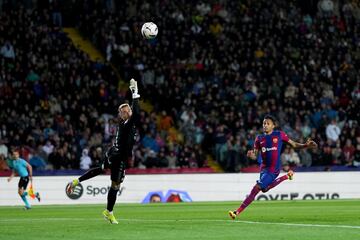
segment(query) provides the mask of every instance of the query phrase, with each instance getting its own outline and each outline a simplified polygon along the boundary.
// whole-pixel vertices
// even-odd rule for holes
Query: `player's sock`
[[[250,193],[246,198],[241,205],[236,211],[237,214],[241,213],[248,205],[254,201],[255,197],[258,193],[261,190],[256,186],[254,186]]]
[[[28,192],[24,191],[22,196],[27,196],[28,194]]]
[[[287,180],[289,178],[287,174],[285,175],[284,175],[276,179],[267,187],[266,191],[267,191],[275,187],[285,180]]]
[[[81,182],[87,180],[103,173],[103,169],[100,167],[97,167],[90,169],[81,176],[79,177],[79,181]]]
[[[112,212],[116,201],[118,190],[116,190],[111,187],[110,188],[108,193],[107,202],[107,210],[110,212]]]
[[[27,192],[24,192],[21,196],[22,199],[25,204],[25,206],[27,209],[31,208],[31,206],[28,201],[26,197],[27,196]]]

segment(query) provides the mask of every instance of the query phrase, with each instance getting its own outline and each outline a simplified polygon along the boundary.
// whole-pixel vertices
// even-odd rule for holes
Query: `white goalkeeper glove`
[[[137,81],[133,79],[132,80],[131,78],[130,83],[129,89],[130,89],[132,93],[132,97],[133,99],[140,98],[140,94],[139,96],[138,91]]]

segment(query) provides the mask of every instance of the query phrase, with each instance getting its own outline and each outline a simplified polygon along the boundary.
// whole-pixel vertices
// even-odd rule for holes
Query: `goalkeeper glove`
[[[133,99],[140,98],[140,94],[139,96],[138,91],[137,80],[136,82],[133,78],[132,80],[131,78],[130,83],[129,89],[130,89],[132,93],[132,97]]]

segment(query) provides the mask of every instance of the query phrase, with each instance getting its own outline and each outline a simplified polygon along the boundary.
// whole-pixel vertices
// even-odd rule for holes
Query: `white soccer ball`
[[[152,39],[156,37],[158,33],[158,28],[156,24],[152,22],[148,22],[144,23],[141,29],[141,33],[144,38],[148,39]]]

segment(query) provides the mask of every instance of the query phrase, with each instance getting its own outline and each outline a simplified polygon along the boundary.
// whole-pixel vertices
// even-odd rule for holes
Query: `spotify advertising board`
[[[177,201],[182,201],[184,195],[187,200],[192,201],[242,201],[250,191],[253,186],[259,178],[259,174],[250,173],[235,173],[233,174],[165,174],[143,175],[126,175],[125,179],[119,190],[118,195],[117,202],[134,203],[149,202],[150,193],[157,193],[159,201],[164,196],[168,195],[172,192],[180,195]],[[265,193],[259,193],[256,199],[261,201],[274,200],[278,201],[283,200],[308,200],[343,199],[360,198],[360,172],[315,172],[311,173],[295,173],[293,181],[288,180],[283,182],[275,188]],[[41,196],[41,202],[30,199],[31,205],[48,204],[96,204],[100,203],[105,204],[110,186],[110,176],[104,174],[80,183],[74,190],[73,194],[66,194],[66,185],[77,176],[46,177],[34,176],[33,181],[34,190],[40,192]],[[15,177],[11,182],[7,182],[7,177],[0,177],[0,205],[5,206],[17,205],[21,206],[23,203],[17,192],[19,178]],[[147,197],[148,201],[144,201]]]

